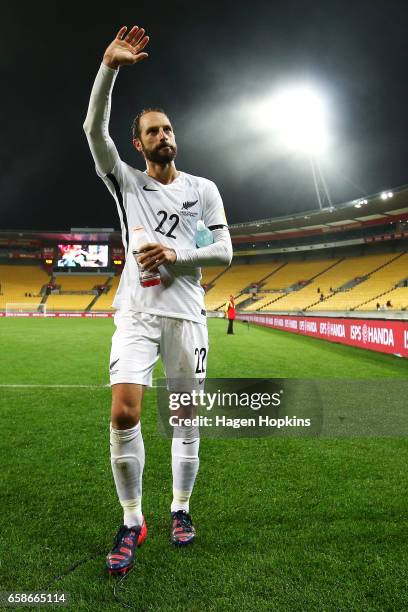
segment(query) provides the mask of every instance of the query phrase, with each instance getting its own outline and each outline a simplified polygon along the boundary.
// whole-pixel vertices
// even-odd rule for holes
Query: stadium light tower
[[[323,174],[319,162],[319,160],[311,155],[310,160],[315,190],[318,203],[321,210],[325,208],[332,209],[332,203],[329,191]]]
[[[327,150],[328,142],[326,108],[320,96],[309,86],[301,85],[287,88],[275,94],[269,99],[260,104],[256,110],[257,122],[261,116],[262,119],[275,135],[279,146],[297,152],[301,152],[309,158],[317,200],[320,208],[332,207],[330,194],[319,161],[321,157]]]

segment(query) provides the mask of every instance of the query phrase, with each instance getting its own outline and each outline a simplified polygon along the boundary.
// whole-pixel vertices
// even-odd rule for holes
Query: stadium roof
[[[284,216],[231,225],[230,230],[233,242],[257,241],[288,237],[292,235],[302,235],[324,233],[345,230],[408,219],[408,184],[400,187],[391,189],[366,197],[357,199],[325,209],[308,211],[296,215]]]
[[[19,230],[0,230],[0,245],[15,242],[21,243],[34,242],[45,244],[66,243],[74,244],[83,242],[98,243],[104,244],[109,243],[115,244],[121,242],[121,236],[120,232],[111,228],[72,228],[69,230],[51,231]]]
[[[323,234],[376,225],[408,220],[408,184],[362,198],[321,210],[314,210],[294,215],[258,220],[245,223],[230,225],[230,232],[234,243],[257,242],[310,235]],[[120,232],[111,228],[72,228],[68,230],[53,231],[17,230],[0,230],[0,245],[12,242],[21,242],[35,241],[45,244],[86,242],[120,244],[121,240]]]

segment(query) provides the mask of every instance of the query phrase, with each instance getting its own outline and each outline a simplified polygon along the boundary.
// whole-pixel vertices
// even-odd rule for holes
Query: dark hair
[[[158,112],[163,114],[167,116],[167,114],[162,108],[156,107],[150,107],[144,109],[140,111],[134,119],[132,123],[132,129],[131,127],[132,135],[132,140],[139,138],[140,140],[140,121],[143,115],[152,112]]]

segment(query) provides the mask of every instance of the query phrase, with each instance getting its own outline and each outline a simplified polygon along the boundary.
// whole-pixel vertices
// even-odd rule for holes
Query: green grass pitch
[[[170,440],[158,436],[155,389],[146,392],[142,422],[146,451],[144,486],[144,509],[150,536],[138,553],[137,566],[123,584],[120,596],[137,610],[200,612],[204,610],[249,611],[268,610],[297,611],[408,610],[407,484],[408,444],[405,438],[303,439],[255,439],[201,440],[201,467],[190,506],[199,536],[191,549],[177,550],[169,545],[169,506],[171,499]],[[121,610],[112,595],[113,580],[104,573],[104,557],[122,517],[110,471],[108,434],[110,402],[107,368],[113,323],[112,319],[1,319],[1,515],[0,591],[38,591],[76,562],[102,550],[95,558],[81,565],[50,587],[70,595],[69,610]],[[235,336],[226,336],[226,321],[210,320],[209,377],[252,377],[405,379],[408,371],[406,360],[278,331],[237,324]],[[161,364],[154,377],[162,376]]]

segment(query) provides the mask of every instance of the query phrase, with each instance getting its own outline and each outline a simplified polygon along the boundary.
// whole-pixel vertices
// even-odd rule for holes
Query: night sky
[[[256,103],[280,85],[307,81],[319,89],[329,105],[331,145],[321,164],[334,204],[408,183],[407,92],[407,59],[408,3],[404,0],[308,1],[192,2],[174,1],[165,2],[15,3],[2,11],[1,30],[1,216],[0,229],[38,229],[63,230],[72,227],[119,227],[114,200],[96,173],[82,128],[92,84],[105,50],[120,26],[136,24],[145,27],[151,38],[148,59],[138,65],[122,68],[115,85],[110,130],[123,160],[143,170],[143,160],[131,145],[130,128],[133,117],[144,106],[162,106],[173,121],[179,152],[176,163],[179,170],[213,179],[222,193],[229,223],[233,223],[309,210],[316,207],[309,162],[306,157],[276,148],[266,127],[256,132],[248,118]]]

